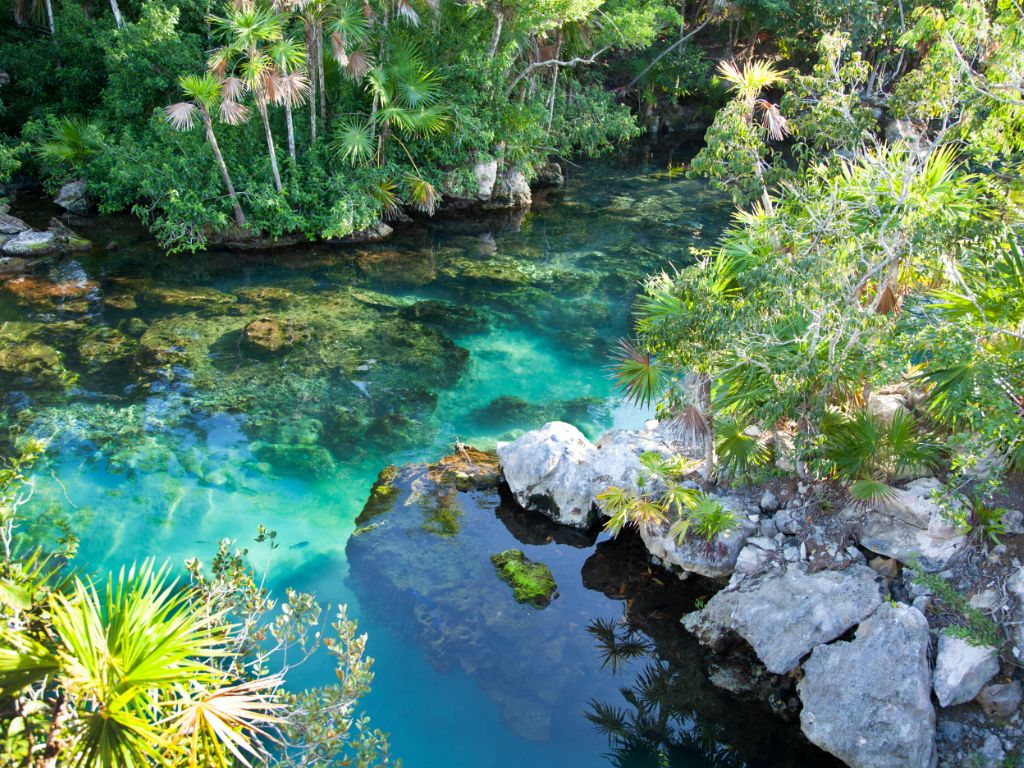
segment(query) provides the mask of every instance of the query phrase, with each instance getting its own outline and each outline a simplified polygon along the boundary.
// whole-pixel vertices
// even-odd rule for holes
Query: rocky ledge
[[[763,485],[737,489],[705,488],[705,493],[736,517],[737,525],[713,548],[668,535],[668,523],[641,524],[639,532],[650,558],[685,579],[695,575],[716,580],[723,587],[700,609],[684,617],[683,625],[720,658],[749,657],[776,679],[797,681],[800,726],[809,740],[854,768],[927,768],[968,764],[1000,768],[1010,756],[1024,753],[1019,663],[1024,659],[1024,536],[1019,512],[1008,511],[1005,541],[986,553],[973,546],[937,503],[946,490],[936,477],[908,478],[884,507],[833,504],[835,490],[792,478],[782,455],[775,478]],[[504,481],[518,503],[565,526],[592,531],[606,515],[597,496],[611,486],[639,493],[645,452],[666,458],[693,455],[693,449],[673,427],[650,421],[643,430],[611,430],[593,444],[569,423],[553,422],[497,447]],[[718,667],[710,678],[735,691],[752,689]],[[697,489],[700,479],[691,472],[681,484]]]
[[[51,219],[47,229],[42,231],[34,229],[22,220],[7,213],[0,213],[0,274],[25,271],[39,261],[40,257],[47,257],[59,254],[73,253],[91,250],[92,244],[86,239],[77,234],[57,218]]]

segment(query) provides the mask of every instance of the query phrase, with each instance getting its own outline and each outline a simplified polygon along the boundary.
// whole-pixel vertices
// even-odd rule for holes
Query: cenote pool
[[[391,733],[394,753],[412,768],[508,766],[832,766],[796,736],[796,730],[710,685],[698,651],[677,622],[704,594],[647,566],[632,540],[585,542],[523,519],[496,494],[460,494],[454,519],[432,528],[400,505],[383,535],[351,538],[374,479],[385,465],[437,460],[457,441],[484,449],[552,419],[571,421],[593,438],[612,426],[637,426],[648,415],[615,401],[607,371],[608,352],[628,329],[630,304],[642,275],[688,261],[690,247],[709,247],[729,219],[728,201],[670,169],[688,157],[691,148],[662,146],[572,168],[565,189],[542,194],[531,212],[435,221],[408,226],[393,240],[375,245],[298,247],[270,255],[211,253],[169,260],[129,221],[98,219],[71,223],[97,247],[81,258],[63,260],[0,292],[0,343],[32,346],[42,357],[33,382],[12,383],[3,394],[0,446],[27,434],[50,441],[23,530],[42,542],[73,532],[81,538],[80,566],[108,568],[155,554],[179,564],[193,555],[208,561],[222,537],[250,547],[259,523],[279,533],[269,566],[273,585],[315,590],[324,604],[346,603],[368,635],[377,677],[366,707],[377,726]],[[487,558],[513,545],[552,568],[560,596],[543,610],[517,604]],[[332,672],[326,661],[303,666],[293,684],[328,682]],[[11,211],[41,225],[56,211],[34,204]],[[253,560],[262,569],[268,555],[253,545]],[[598,723],[620,734],[612,743]]]

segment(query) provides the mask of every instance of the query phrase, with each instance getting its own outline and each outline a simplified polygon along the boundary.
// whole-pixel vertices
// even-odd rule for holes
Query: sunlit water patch
[[[382,466],[438,459],[457,441],[486,448],[552,419],[571,421],[593,438],[609,427],[638,426],[649,414],[615,400],[607,369],[608,352],[628,328],[631,303],[643,275],[687,262],[690,246],[709,247],[728,218],[729,205],[702,185],[665,172],[670,157],[663,152],[575,168],[564,191],[547,194],[530,212],[418,224],[385,244],[346,247],[310,246],[262,257],[214,253],[168,260],[131,224],[108,220],[73,222],[98,247],[89,257],[58,264],[0,290],[0,342],[19,351],[18,370],[5,361],[0,438],[6,446],[27,435],[50,441],[23,529],[40,542],[75,533],[81,539],[80,564],[99,570],[153,555],[180,563],[189,557],[209,558],[221,538],[249,545],[259,523],[279,532],[269,569],[276,584],[316,590],[324,603],[347,602],[369,635],[378,677],[366,706],[411,768],[474,766],[677,765],[809,765],[790,731],[724,705],[683,662],[697,651],[667,651],[646,639],[643,652],[610,670],[594,637],[594,621],[623,627],[625,587],[593,564],[594,550],[556,542],[521,546],[553,568],[561,596],[544,611],[518,606],[484,557],[517,541],[491,502],[467,502],[461,518],[462,595],[480,598],[461,618],[467,630],[494,613],[525,619],[484,633],[472,648],[459,646],[459,633],[430,637],[392,606],[396,589],[364,562],[355,573],[348,546],[369,489]],[[594,703],[629,714],[620,686],[644,685],[644,674],[688,692],[676,707],[659,756],[646,747],[611,750]],[[314,663],[299,671],[294,684],[330,681],[332,671]],[[45,222],[52,210],[14,211]],[[448,549],[427,548],[441,564]],[[448,624],[460,615],[444,602]],[[597,553],[622,550],[606,542]],[[643,561],[635,553],[614,563]]]

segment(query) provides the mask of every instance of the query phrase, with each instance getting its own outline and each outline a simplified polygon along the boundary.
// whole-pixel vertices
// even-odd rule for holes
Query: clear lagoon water
[[[402,567],[402,547],[351,556],[350,538],[376,475],[387,465],[437,460],[458,441],[485,449],[554,418],[573,422],[593,438],[610,427],[637,426],[650,415],[616,400],[608,374],[608,354],[628,329],[631,304],[642,276],[688,262],[691,247],[710,247],[730,216],[729,202],[674,170],[693,150],[687,145],[634,151],[571,168],[564,189],[540,194],[532,211],[419,222],[379,245],[297,247],[271,254],[210,253],[169,259],[127,219],[95,219],[71,223],[98,246],[92,253],[54,264],[0,294],[0,343],[45,344],[60,353],[62,368],[47,375],[76,379],[70,391],[9,380],[0,393],[0,448],[28,435],[49,440],[23,530],[42,543],[73,531],[81,540],[80,567],[111,568],[153,555],[179,564],[191,556],[208,561],[224,537],[251,548],[257,568],[268,568],[273,586],[315,590],[323,604],[346,603],[368,635],[377,678],[365,705],[376,726],[391,733],[394,752],[412,768],[511,766],[787,766],[832,765],[795,735],[795,728],[720,692],[705,679],[700,652],[678,627],[678,615],[701,597],[701,587],[662,581],[627,540],[590,546],[518,540],[489,497],[464,499],[459,539],[408,544],[409,571],[430,582],[432,565],[459,565],[449,576],[465,583],[449,591],[408,589],[404,601],[378,569],[383,556]],[[512,545],[550,566],[561,596],[543,611],[516,604],[485,558]],[[248,343],[244,326],[257,319],[272,320],[277,352]],[[613,745],[592,721],[601,713],[629,725],[630,738]],[[302,667],[292,684],[329,682],[327,661]],[[269,556],[252,542],[258,523],[278,532],[279,547]],[[611,665],[597,640],[610,632],[630,652]],[[41,226],[55,211],[36,203],[12,211]],[[429,632],[418,609],[438,600]]]

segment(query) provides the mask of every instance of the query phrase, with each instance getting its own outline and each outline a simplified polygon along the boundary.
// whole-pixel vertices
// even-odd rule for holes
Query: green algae
[[[531,561],[522,550],[509,549],[500,553],[492,555],[490,559],[500,578],[512,587],[516,601],[520,603],[528,603],[539,609],[549,605],[553,597],[557,596],[557,586],[549,568],[542,563]]]

